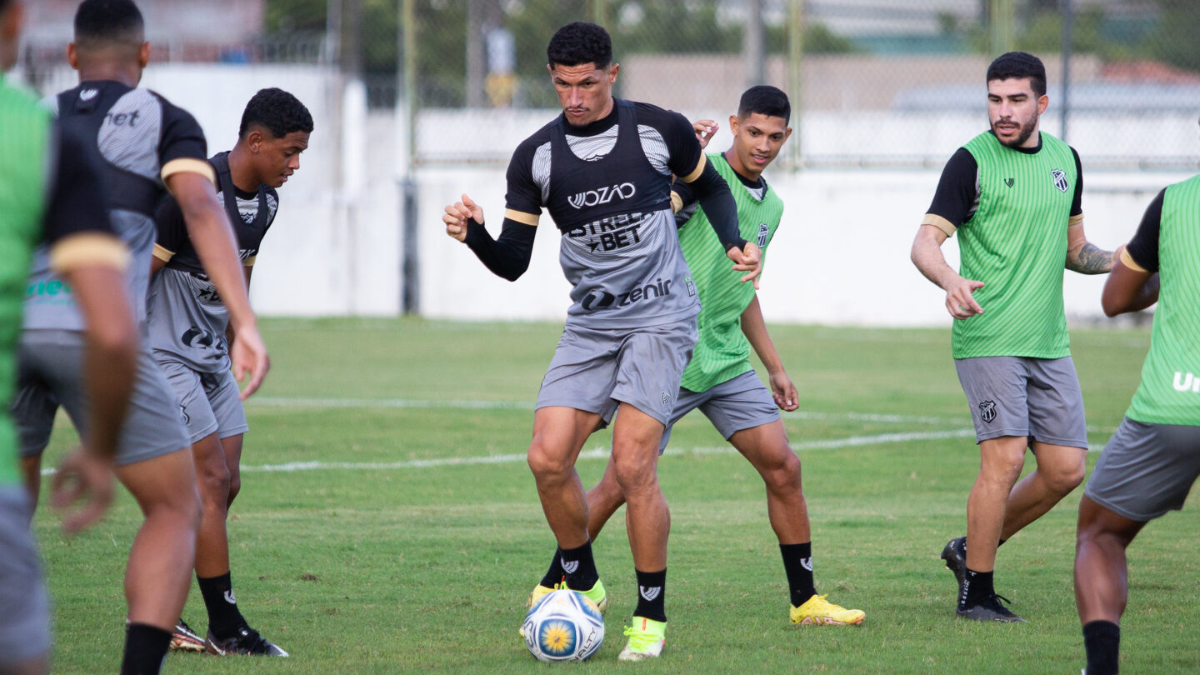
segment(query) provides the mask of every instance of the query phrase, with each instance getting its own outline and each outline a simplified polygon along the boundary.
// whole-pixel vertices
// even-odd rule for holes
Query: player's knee
[[[1003,483],[1014,484],[1019,477],[1024,468],[1024,454],[1018,455],[1012,453],[992,457],[982,463],[980,472],[980,476],[986,480]]]
[[[801,464],[799,459],[790,449],[786,452],[782,452],[772,457],[765,463],[761,473],[769,489],[776,491],[800,490],[801,484]]]
[[[241,485],[240,473],[235,475],[231,474],[229,482],[227,506],[231,505],[240,491]]]
[[[232,486],[232,481],[229,469],[222,464],[209,466],[198,472],[197,477],[201,495],[205,506],[211,508],[219,504],[223,508],[228,501]]]
[[[1051,490],[1058,494],[1063,495],[1069,494],[1083,482],[1085,474],[1085,467],[1081,464],[1080,466],[1056,470],[1047,476],[1047,482]]]
[[[549,483],[556,484],[569,480],[573,468],[565,453],[553,452],[535,438],[528,451],[527,460],[529,467],[539,483]]]
[[[619,457],[614,456],[615,477],[621,491],[627,498],[631,494],[636,494],[652,488],[657,485],[657,480],[653,458],[648,458],[636,453],[626,453]]]

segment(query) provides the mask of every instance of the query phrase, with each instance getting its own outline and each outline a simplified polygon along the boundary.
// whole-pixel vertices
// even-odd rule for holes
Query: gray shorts
[[[683,373],[690,359],[698,336],[696,319],[692,317],[684,321],[632,329],[593,329],[569,324],[565,327],[539,392],[536,408],[562,406],[600,414],[605,425],[611,421],[619,403],[628,403],[666,425],[670,422]]]
[[[955,360],[956,370],[970,406],[978,442],[1006,436],[1027,437],[1046,444],[1084,448],[1088,447],[1085,415],[1081,391],[1072,358],[1044,359],[1020,357],[980,357]]]
[[[0,667],[13,665],[48,654],[50,647],[49,612],[48,598],[40,568],[39,557],[29,527],[30,518],[28,496],[21,486],[0,486]]]
[[[11,410],[18,429],[22,458],[40,455],[49,443],[57,410],[62,406],[82,436],[86,431],[87,414],[83,376],[83,334],[74,331],[34,330],[23,333],[19,347],[18,384]],[[119,439],[116,464],[122,466],[144,461],[189,447],[178,402],[153,358],[147,351],[138,354],[136,378]]]
[[[1192,486],[1200,475],[1200,426],[1148,424],[1125,418],[1102,452],[1086,487],[1085,494],[1096,503],[1126,518],[1140,522],[1146,522],[1165,515],[1169,510],[1181,510]]]
[[[727,442],[738,431],[757,427],[781,419],[778,408],[770,392],[753,371],[749,371],[732,379],[717,385],[704,392],[695,392],[681,387],[674,411],[663,435],[659,451],[661,455],[666,450],[673,425],[690,412],[698,408],[711,422]]]
[[[229,370],[213,373],[198,372],[181,361],[160,356],[158,362],[167,380],[181,404],[188,433],[193,444],[216,431],[221,439],[248,432],[248,426],[237,382]]]

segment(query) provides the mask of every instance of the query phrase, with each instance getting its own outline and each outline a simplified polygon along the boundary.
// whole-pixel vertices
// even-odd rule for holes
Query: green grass
[[[245,616],[293,655],[287,661],[220,659],[191,654],[171,654],[166,673],[251,673],[545,672],[516,637],[525,596],[542,574],[554,547],[522,456],[529,440],[533,400],[560,331],[550,324],[467,324],[400,320],[267,321],[264,329],[275,363],[267,385],[248,409],[252,430],[246,439],[244,487],[229,523],[235,586]],[[964,532],[966,496],[979,464],[971,437],[828,447],[847,437],[967,430],[971,425],[949,353],[948,331],[844,329],[778,326],[771,331],[800,390],[801,415],[784,416],[803,463],[818,585],[833,601],[868,612],[861,629],[794,628],[787,624],[787,590],[776,542],[768,524],[761,480],[737,454],[688,451],[723,446],[722,439],[699,413],[679,423],[659,473],[672,510],[668,595],[669,645],[662,660],[637,666],[641,672],[1078,673],[1084,659],[1071,578],[1078,491],[999,551],[997,587],[1031,623],[1015,626],[969,624],[952,620],[955,584],[937,556],[948,538]],[[132,500],[124,494],[106,522],[79,536],[64,540],[49,509],[39,510],[37,525],[56,607],[55,673],[116,672],[121,653],[123,601],[119,579],[140,517]],[[1192,505],[1149,526],[1130,550],[1131,601],[1123,623],[1123,670],[1129,673],[1195,673],[1200,671],[1200,566],[1195,555],[1200,516]],[[1118,424],[1138,380],[1148,333],[1074,331],[1073,350],[1084,391],[1092,444],[1102,445]],[[616,518],[595,544],[598,564],[611,595],[607,640],[588,672],[616,672],[622,625],[633,609],[635,581],[622,518]],[[283,472],[252,469],[295,462],[373,463],[385,466]],[[192,590],[185,616],[202,631],[206,619],[198,591]],[[584,458],[578,467],[585,484],[599,480],[604,461]],[[48,458],[55,459],[73,436],[64,425]],[[457,408],[451,401],[497,401],[492,407]],[[449,464],[445,460],[490,457],[502,462]],[[398,401],[440,401],[444,404],[402,407]],[[591,438],[586,448],[605,447],[608,435]],[[345,404],[362,398],[383,401],[375,406]],[[291,406],[285,399],[323,399]],[[846,412],[897,416],[863,418]]]

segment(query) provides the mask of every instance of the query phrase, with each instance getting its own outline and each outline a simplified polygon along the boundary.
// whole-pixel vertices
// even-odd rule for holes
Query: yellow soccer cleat
[[[565,583],[561,584],[556,584],[552,587],[548,587],[538,584],[531,592],[527,600],[526,609],[529,610],[533,608],[542,597],[551,592],[565,587]]]
[[[618,659],[622,661],[639,661],[660,656],[665,645],[665,631],[668,623],[655,621],[635,616],[633,620],[634,626],[624,628],[624,635],[629,638],[627,644],[619,654]]]
[[[857,609],[848,609],[825,601],[826,595],[814,595],[799,607],[791,606],[790,611],[790,619],[792,624],[807,625],[832,625],[836,626],[851,625],[861,625],[865,617],[865,613]]]
[[[584,591],[577,591],[592,600],[597,606],[602,616],[606,613],[608,602],[605,589],[601,581],[597,580],[592,589]],[[565,581],[559,588],[567,588]]]

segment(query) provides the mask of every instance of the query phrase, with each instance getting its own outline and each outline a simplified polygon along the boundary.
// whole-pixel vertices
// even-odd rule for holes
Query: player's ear
[[[738,115],[734,114],[729,116],[729,127],[731,134],[735,137],[737,136],[740,124],[739,123],[740,121]]]
[[[139,67],[143,69],[146,68],[150,59],[151,49],[150,43],[148,42],[143,42],[139,48],[138,59]]]
[[[68,44],[66,53],[68,62],[72,69],[78,70],[78,55],[75,44],[73,42]]]
[[[615,83],[620,68],[620,64],[612,64],[609,70],[609,83],[611,84]]]

